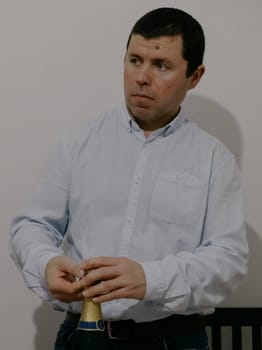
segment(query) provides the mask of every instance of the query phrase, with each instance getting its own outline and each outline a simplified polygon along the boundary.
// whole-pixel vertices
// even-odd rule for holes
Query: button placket
[[[143,144],[139,157],[137,161],[133,177],[133,179],[129,195],[127,208],[126,213],[123,230],[122,238],[119,251],[119,256],[128,256],[128,252],[131,238],[134,229],[136,216],[137,208],[141,187],[141,185],[146,166],[148,149],[147,150],[146,144]]]

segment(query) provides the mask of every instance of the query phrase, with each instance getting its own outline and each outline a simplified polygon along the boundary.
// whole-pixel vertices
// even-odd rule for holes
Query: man
[[[24,276],[27,286],[44,299],[52,302],[56,309],[66,311],[66,320],[58,334],[55,349],[70,349],[71,340],[79,319],[83,296],[102,304],[103,318],[110,323],[114,349],[208,349],[203,315],[213,312],[214,308],[235,290],[247,270],[248,247],[246,237],[243,197],[235,158],[220,142],[197,127],[183,112],[180,106],[188,91],[197,85],[204,73],[203,58],[205,44],[203,30],[198,22],[182,10],[171,8],[160,8],[147,13],[134,25],[128,40],[124,64],[124,82],[125,104],[110,111],[85,128],[71,132],[63,138],[42,174],[29,206],[13,223],[10,244],[11,255]],[[114,328],[114,321],[121,321],[118,330]],[[130,319],[136,321],[129,331]]]

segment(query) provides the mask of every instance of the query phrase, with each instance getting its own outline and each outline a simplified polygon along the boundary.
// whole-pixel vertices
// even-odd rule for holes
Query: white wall
[[[262,306],[262,286],[259,272],[262,247],[261,183],[262,173],[261,159],[262,101],[260,88],[262,55],[261,42],[261,26],[262,0],[198,0],[159,1],[151,0],[70,1],[66,0],[0,0],[0,114],[1,118],[0,145],[1,180],[0,185],[0,220],[2,240],[0,247],[0,274],[1,278],[0,293],[0,346],[6,350],[44,350],[51,349],[55,334],[62,315],[54,313],[48,305],[42,303],[35,295],[28,291],[8,255],[7,249],[10,221],[18,211],[51,147],[63,130],[82,122],[118,103],[122,98],[122,64],[127,36],[135,20],[148,10],[162,6],[177,6],[189,11],[201,22],[206,32],[207,46],[205,61],[207,72],[199,86],[188,98],[185,107],[195,118],[201,126],[222,140],[236,155],[241,168],[247,201],[248,224],[251,253],[249,275],[239,291],[225,305]]]

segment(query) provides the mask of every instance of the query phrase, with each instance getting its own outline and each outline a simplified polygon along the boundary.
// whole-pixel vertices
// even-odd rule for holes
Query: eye
[[[129,58],[129,61],[132,65],[137,66],[140,64],[141,60],[137,57],[132,56],[132,57]]]
[[[158,69],[156,70],[163,71],[164,71],[168,69],[167,65],[162,61],[156,61],[154,64],[154,66]]]

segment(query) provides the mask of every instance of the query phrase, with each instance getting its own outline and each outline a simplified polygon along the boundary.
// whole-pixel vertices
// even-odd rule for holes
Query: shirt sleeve
[[[11,225],[11,233],[9,245],[10,254],[17,267],[21,272],[27,287],[35,292],[42,298],[51,301],[51,296],[48,291],[45,280],[45,268],[47,263],[52,257],[64,254],[61,246],[68,222],[68,192],[70,176],[69,173],[69,159],[65,144],[65,139],[58,145],[41,173],[32,196],[29,200],[22,213],[14,219]]]
[[[187,314],[188,310],[207,312],[220,303],[236,289],[247,272],[248,248],[246,233],[244,198],[238,168],[235,160],[232,156],[227,158],[211,177],[208,193],[206,213],[203,228],[201,244],[192,252],[182,251],[175,255],[166,256],[163,260],[142,263],[147,281],[147,289],[144,301],[154,301],[160,303],[165,308],[177,313]]]

